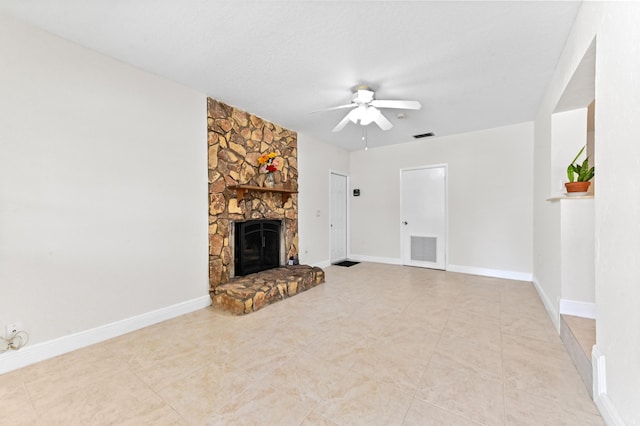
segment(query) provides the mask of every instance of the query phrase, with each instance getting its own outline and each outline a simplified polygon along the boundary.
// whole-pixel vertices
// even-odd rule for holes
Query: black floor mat
[[[333,265],[348,267],[350,267],[359,263],[361,262],[347,261],[343,261],[341,262],[336,263]]]

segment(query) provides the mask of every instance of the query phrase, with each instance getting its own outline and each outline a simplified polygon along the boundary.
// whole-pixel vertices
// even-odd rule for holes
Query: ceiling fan
[[[374,99],[374,91],[368,86],[361,85],[354,88],[353,91],[352,103],[326,109],[324,111],[350,108],[354,108],[334,127],[333,132],[341,131],[349,122],[356,124],[359,122],[363,127],[374,122],[384,131],[391,129],[393,125],[381,112],[378,108],[401,109],[419,110],[421,106],[420,102],[416,101],[402,100],[380,100]]]

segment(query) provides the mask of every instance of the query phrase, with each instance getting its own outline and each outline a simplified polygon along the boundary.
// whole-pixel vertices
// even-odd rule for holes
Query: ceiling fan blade
[[[391,129],[393,126],[391,122],[378,110],[376,108],[377,113],[373,121],[383,130],[385,131]]]
[[[357,106],[358,105],[354,103],[350,103],[350,104],[341,105],[339,106],[326,108],[317,110],[311,111],[312,113],[329,111],[343,109],[348,108],[352,108]]]
[[[342,130],[346,125],[350,121],[356,125],[360,119],[361,120],[365,117],[367,108],[361,105],[355,109],[349,112],[338,124],[333,130],[335,132]]]
[[[403,109],[420,110],[421,106],[420,102],[416,101],[402,100],[373,100],[370,105],[380,108],[388,108]]]
[[[338,132],[340,131],[349,123],[350,119],[349,114],[347,114],[333,129],[332,131],[334,132]]]

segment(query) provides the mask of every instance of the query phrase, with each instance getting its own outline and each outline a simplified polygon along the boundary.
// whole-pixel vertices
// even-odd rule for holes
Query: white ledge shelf
[[[588,194],[590,195],[572,196],[568,196],[566,195],[547,198],[546,201],[550,201],[551,202],[561,200],[567,200],[588,199],[593,199],[594,195],[592,194]]]

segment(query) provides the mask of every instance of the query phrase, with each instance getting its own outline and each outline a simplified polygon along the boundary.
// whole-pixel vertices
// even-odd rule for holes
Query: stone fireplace
[[[298,188],[297,151],[297,133],[208,97],[208,157],[209,191],[209,272],[210,290],[229,282],[233,275],[234,265],[234,255],[231,238],[232,223],[260,219],[282,220],[284,240],[282,249],[285,259],[298,254],[298,201],[296,192],[286,194],[270,191],[262,192],[257,190],[237,191],[236,186],[262,187],[266,176],[260,172],[258,160],[262,154],[274,152],[280,169],[274,173],[276,186],[294,191]]]
[[[324,272],[320,268],[303,265],[296,265],[272,267],[276,262],[283,266],[286,259],[298,254],[298,206],[297,133],[215,100],[208,98],[208,156],[209,188],[209,270],[210,292],[213,305],[237,315],[250,313],[276,301],[290,297],[324,282]],[[279,258],[263,252],[264,228],[260,229],[258,239],[251,236],[249,256],[258,256],[261,264],[268,263],[269,269],[253,274],[253,266],[237,265],[235,234],[239,223],[254,223],[259,220],[280,224],[278,247]],[[258,159],[263,155],[273,153],[279,166],[274,174],[275,188],[264,188],[265,174],[260,172]],[[241,267],[243,276],[234,276],[236,266]]]

